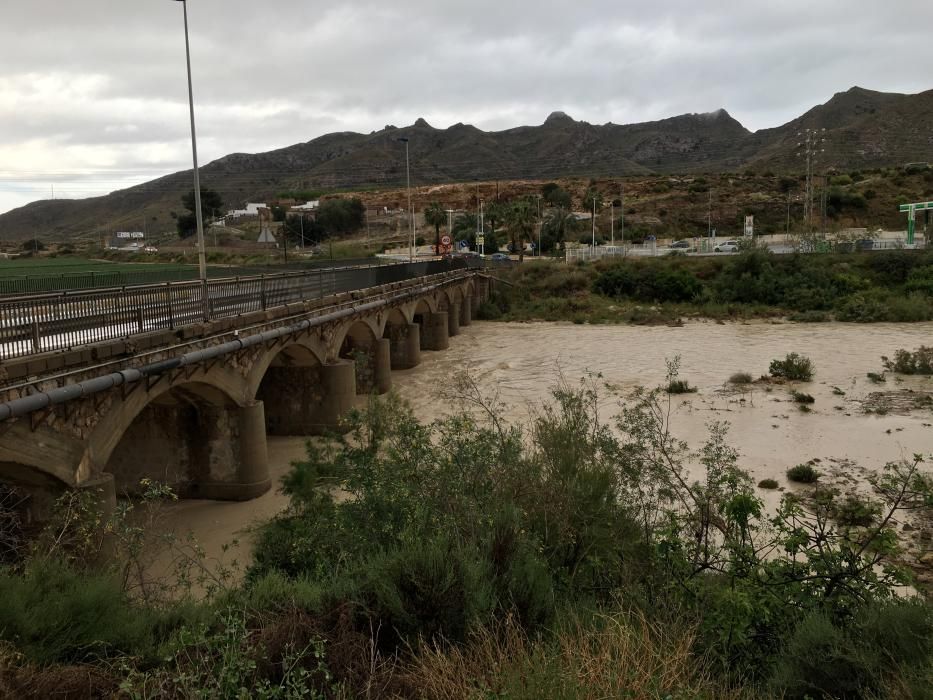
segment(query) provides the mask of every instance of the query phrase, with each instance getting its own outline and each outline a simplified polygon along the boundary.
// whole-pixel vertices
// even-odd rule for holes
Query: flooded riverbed
[[[681,327],[592,326],[584,325],[475,323],[450,341],[449,351],[423,353],[420,367],[393,374],[394,389],[412,405],[418,417],[429,421],[450,411],[450,402],[441,397],[440,390],[456,372],[467,370],[485,393],[497,391],[516,422],[527,418],[529,407],[545,400],[560,376],[573,381],[589,372],[597,372],[623,396],[638,386],[655,387],[665,383],[665,358],[681,357],[680,377],[699,389],[696,393],[675,396],[671,428],[694,449],[702,444],[710,421],[730,422],[729,441],[740,453],[740,466],[750,472],[756,481],[771,477],[787,488],[786,468],[815,459],[830,468],[855,474],[861,469],[880,469],[884,463],[933,449],[933,411],[928,407],[907,412],[865,413],[862,402],[875,392],[933,391],[933,379],[888,375],[885,384],[874,384],[865,373],[882,371],[881,356],[933,343],[933,324],[800,324],[759,322],[720,324],[712,321],[690,323]],[[180,502],[169,507],[168,518],[177,534],[192,532],[210,558],[220,557],[223,545],[236,538],[241,544],[224,555],[226,561],[249,558],[249,526],[268,518],[287,505],[277,486],[292,461],[303,457],[305,438],[269,438],[269,453],[274,490],[248,503]],[[788,387],[773,386],[769,393],[761,384],[743,393],[723,390],[730,375],[746,371],[754,377],[767,373],[770,361],[796,351],[811,358],[817,371],[813,382],[797,386],[815,399],[810,413],[801,412],[790,396]],[[620,398],[606,394],[604,414],[612,413]],[[762,492],[768,502],[777,502],[778,492]]]

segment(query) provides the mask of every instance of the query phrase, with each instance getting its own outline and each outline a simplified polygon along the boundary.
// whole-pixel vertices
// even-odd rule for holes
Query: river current
[[[680,357],[680,375],[699,391],[673,397],[672,432],[695,448],[701,447],[710,421],[727,421],[730,425],[728,442],[740,452],[739,464],[755,479],[775,478],[783,488],[793,488],[784,477],[787,468],[814,459],[835,470],[836,476],[855,485],[855,475],[918,452],[933,453],[933,411],[926,408],[903,412],[895,408],[884,414],[863,410],[885,399],[878,393],[908,395],[906,389],[933,391],[933,378],[888,376],[883,384],[872,383],[866,373],[882,371],[881,356],[933,343],[933,324],[803,324],[766,322],[728,323],[701,320],[680,327],[535,323],[519,324],[476,322],[451,339],[449,351],[423,353],[420,367],[393,373],[394,389],[411,404],[418,418],[429,421],[442,416],[453,408],[440,390],[456,372],[468,371],[485,394],[497,392],[512,421],[525,421],[531,407],[546,400],[561,375],[572,382],[588,373],[599,373],[618,395],[607,394],[600,412],[605,416],[618,412],[618,401],[638,386],[652,387],[664,384],[667,358]],[[274,487],[268,494],[244,504],[189,500],[169,505],[163,521],[182,537],[191,533],[202,546],[208,559],[245,562],[251,551],[251,528],[282,510],[288,501],[279,491],[279,483],[294,461],[303,458],[306,438],[269,438],[269,457]],[[754,378],[767,373],[770,361],[796,351],[811,358],[817,370],[813,382],[797,386],[815,398],[811,412],[801,412],[791,398],[788,387],[759,385],[738,393],[725,384],[735,372],[749,372]],[[761,491],[767,503],[776,505],[780,491]],[[223,554],[224,546],[235,539],[239,542]]]

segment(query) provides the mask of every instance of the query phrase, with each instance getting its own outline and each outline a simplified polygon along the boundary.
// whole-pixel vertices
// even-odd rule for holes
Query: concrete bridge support
[[[390,344],[390,368],[394,370],[415,368],[421,362],[421,326],[416,323],[395,324],[390,322],[386,325],[385,338]]]
[[[421,350],[435,351],[446,350],[449,346],[449,337],[448,333],[449,321],[449,316],[447,312],[427,312],[420,314],[422,320],[421,327]]]
[[[384,394],[390,391],[392,386],[391,369],[391,340],[384,338],[376,340],[374,350],[374,364],[375,392],[379,394]]]
[[[265,425],[270,435],[285,436],[317,435],[336,429],[341,415],[354,405],[356,393],[356,369],[353,361],[342,360],[333,364],[306,366],[270,366],[256,395],[267,405]]]
[[[270,488],[265,426],[262,401],[243,407],[232,404],[216,404],[194,399],[186,393],[169,392],[166,396],[155,401],[135,418],[110,456],[105,472],[113,475],[114,482],[111,488],[120,493],[137,493],[141,479],[148,478],[168,484],[183,497],[225,500],[248,500],[262,494]]]
[[[341,344],[340,357],[353,363],[355,368],[355,386],[357,395],[383,394],[391,390],[391,341],[385,338],[376,338],[372,328],[363,324],[354,324]]]
[[[448,317],[448,336],[453,337],[460,334],[461,303],[457,302],[451,302],[448,307],[447,311]]]
[[[474,311],[489,297],[490,286],[488,279],[477,276],[474,281],[474,290],[473,294],[472,307]]]
[[[470,326],[472,322],[473,310],[473,298],[468,295],[464,295],[460,304],[460,316],[459,325],[462,327]]]
[[[318,434],[338,430],[342,416],[356,405],[356,370],[353,362],[347,361],[340,361],[335,363],[324,365],[322,373],[323,398],[314,414],[314,422],[310,434]]]

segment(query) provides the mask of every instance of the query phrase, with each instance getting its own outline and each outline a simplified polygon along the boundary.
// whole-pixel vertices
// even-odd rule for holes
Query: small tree
[[[194,191],[193,189],[182,197],[182,203],[188,213],[177,216],[176,223],[178,235],[182,238],[187,238],[194,234],[197,230],[196,205]],[[212,211],[221,211],[224,205],[222,198],[218,192],[202,186],[200,190],[201,194],[202,226]]]
[[[40,251],[45,250],[46,246],[42,241],[37,238],[33,238],[24,242],[21,247],[23,251],[30,252],[36,252]]]

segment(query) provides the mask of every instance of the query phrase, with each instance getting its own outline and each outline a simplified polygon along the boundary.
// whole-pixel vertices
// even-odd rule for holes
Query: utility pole
[[[301,247],[303,251],[305,247],[305,241],[304,237],[303,226],[304,212],[299,213],[300,231]],[[367,225],[368,223],[368,217],[367,219]]]
[[[611,246],[614,247],[614,200],[610,200],[610,222],[611,242]]]
[[[410,262],[414,262],[415,246],[415,226],[411,195],[410,172],[409,149],[409,138],[403,137],[397,140],[405,144],[406,162],[406,176],[408,199],[408,205],[410,222],[411,234]]]
[[[813,174],[813,167],[820,154],[824,152],[823,144],[825,140],[825,129],[808,128],[796,135],[802,140],[797,143],[797,148],[803,148],[798,154],[806,157],[805,218],[805,225],[808,232],[812,231],[812,212],[813,198],[815,193],[812,180]]]
[[[712,192],[711,187],[708,191],[708,238],[712,238],[711,215],[711,206]]]
[[[787,216],[786,220],[785,243],[786,243],[789,236],[790,221],[790,217],[791,197],[790,191],[788,191],[787,202]]]
[[[828,176],[824,175],[822,179],[821,206],[821,234],[824,238],[826,234],[826,216],[827,194],[827,184]]]
[[[596,244],[595,240],[596,224],[596,204],[595,191],[594,193],[593,199],[592,220],[592,246],[595,253]]]
[[[620,234],[621,244],[624,249],[624,215],[625,211],[624,188],[624,181],[620,185]]]

